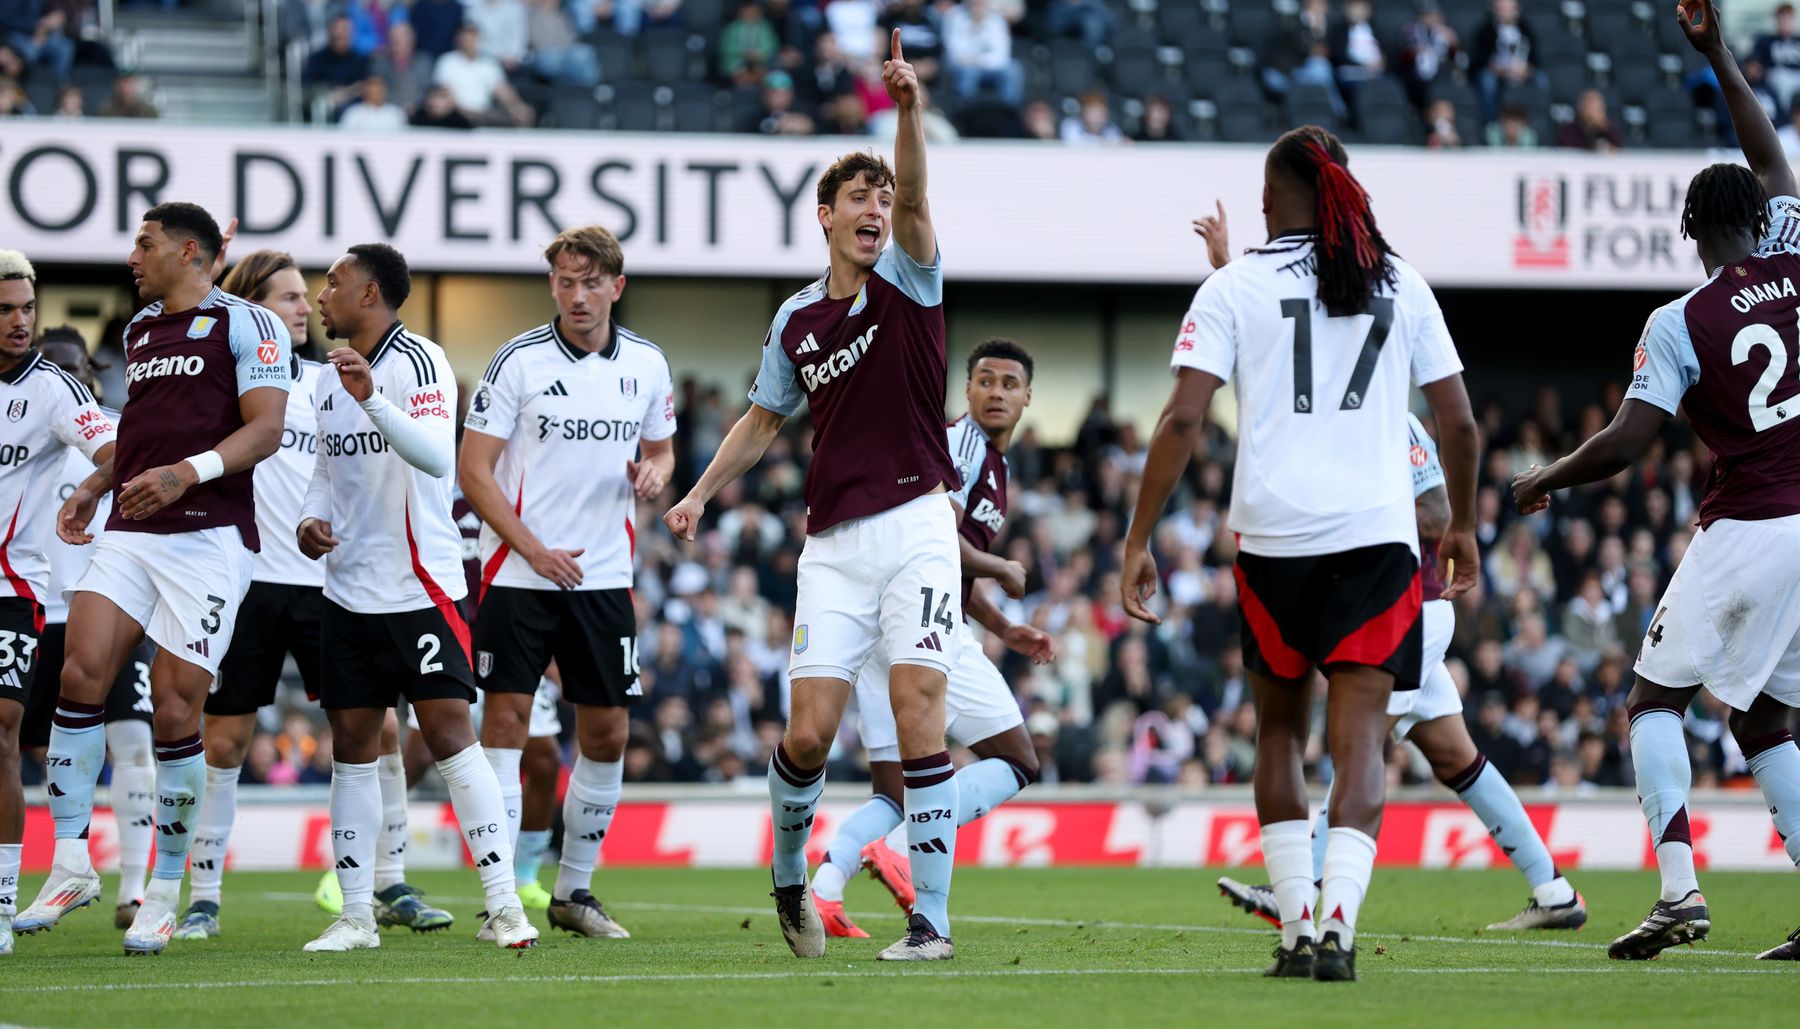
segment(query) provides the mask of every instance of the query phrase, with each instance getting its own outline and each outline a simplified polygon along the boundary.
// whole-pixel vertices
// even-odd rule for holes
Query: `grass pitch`
[[[75,913],[52,933],[18,939],[15,956],[0,960],[0,1023],[51,1026],[312,1026],[446,1029],[459,1026],[912,1026],[1378,1025],[1382,1026],[1772,1024],[1789,1018],[1800,991],[1800,966],[1753,960],[1800,922],[1800,882],[1783,875],[1708,873],[1702,880],[1716,921],[1711,940],[1640,965],[1609,962],[1604,945],[1643,917],[1657,890],[1651,873],[1587,873],[1573,877],[1593,915],[1580,933],[1521,935],[1479,931],[1523,907],[1528,891],[1511,869],[1461,872],[1378,870],[1358,939],[1360,984],[1262,980],[1274,939],[1272,929],[1224,904],[1212,886],[1218,872],[1124,869],[958,869],[953,902],[956,961],[923,967],[878,965],[873,955],[903,932],[900,916],[880,887],[863,877],[851,882],[847,907],[872,940],[832,940],[826,959],[803,963],[790,956],[776,928],[766,871],[602,870],[596,891],[634,937],[626,941],[583,940],[548,931],[536,949],[512,954],[473,939],[480,899],[474,872],[420,873],[413,881],[460,919],[452,930],[423,937],[386,929],[380,950],[314,956],[299,949],[330,921],[310,901],[317,874],[241,873],[227,875],[221,939],[173,945],[160,957],[125,958],[108,904]],[[21,898],[36,896],[37,877],[28,877]]]

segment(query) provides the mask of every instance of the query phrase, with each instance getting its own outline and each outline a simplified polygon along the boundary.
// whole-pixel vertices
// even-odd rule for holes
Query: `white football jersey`
[[[1461,372],[1462,366],[1432,291],[1413,268],[1394,257],[1395,285],[1381,287],[1364,315],[1330,318],[1319,300],[1311,234],[1281,236],[1216,271],[1199,288],[1176,341],[1172,367],[1204,371],[1234,384],[1238,408],[1238,449],[1229,522],[1245,552],[1267,556],[1309,556],[1386,543],[1404,543],[1416,551],[1417,537],[1409,469],[1392,458],[1409,445],[1408,402],[1410,385],[1427,384]]]
[[[53,524],[47,535],[46,552],[50,567],[47,592],[43,601],[46,624],[63,624],[67,622],[69,605],[63,591],[73,588],[85,573],[92,558],[94,543],[78,546],[65,543],[56,535]],[[56,480],[55,500],[52,509],[52,522],[61,505],[95,469],[94,463],[78,447],[67,447]],[[110,490],[99,498],[94,517],[87,528],[97,539],[111,511],[112,496]],[[103,410],[116,422],[116,412]]]
[[[64,448],[74,448],[90,459],[116,436],[116,419],[101,409],[87,387],[34,350],[10,371],[0,375],[0,511],[0,597],[19,596],[47,605],[50,570],[48,547],[60,505],[55,486],[64,466]],[[105,524],[97,517],[93,529]]]
[[[636,501],[626,463],[639,457],[639,442],[670,439],[676,428],[672,379],[667,359],[659,347],[615,323],[611,348],[592,354],[569,345],[553,322],[516,337],[497,352],[471,400],[464,428],[507,441],[494,471],[497,484],[526,526],[547,548],[585,551],[578,560],[583,570],[582,590],[629,588],[633,583]],[[547,590],[558,589],[509,548],[491,526],[483,526],[480,538],[483,584]]]
[[[330,521],[339,546],[325,557],[324,596],[352,612],[368,614],[410,611],[432,606],[446,608],[467,594],[461,564],[461,539],[451,515],[454,459],[454,421],[457,404],[455,377],[442,347],[395,324],[368,357],[375,388],[407,426],[431,431],[444,474],[431,476],[403,459],[355,399],[344,390],[334,366],[321,369],[315,395],[319,437],[318,454],[301,517]]]
[[[278,451],[255,466],[253,473],[256,520],[262,547],[255,557],[253,581],[318,588],[325,583],[324,563],[307,559],[299,551],[296,532],[307,488],[314,471],[318,446],[318,424],[314,408],[316,388],[323,364],[297,358],[299,373],[288,394],[283,431]]]

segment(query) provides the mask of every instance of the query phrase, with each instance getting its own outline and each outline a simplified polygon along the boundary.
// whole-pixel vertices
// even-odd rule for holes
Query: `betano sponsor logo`
[[[204,358],[198,355],[174,355],[130,363],[127,374],[127,383],[134,383],[149,379],[171,376],[183,376],[190,377],[199,375],[204,371],[206,363]]]
[[[848,346],[834,352],[818,363],[800,368],[806,389],[810,393],[849,372],[874,343],[879,324],[871,326]]]

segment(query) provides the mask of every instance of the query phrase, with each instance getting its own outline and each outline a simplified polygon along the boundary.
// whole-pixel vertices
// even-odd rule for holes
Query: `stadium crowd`
[[[1250,781],[1255,714],[1242,673],[1231,533],[1224,521],[1232,478],[1233,442],[1215,424],[1156,543],[1165,623],[1156,629],[1126,617],[1118,601],[1117,553],[1145,460],[1145,439],[1097,398],[1068,448],[1043,446],[1027,426],[1010,452],[1013,499],[1001,551],[1028,570],[1027,596],[1014,602],[985,584],[1014,620],[1030,621],[1056,637],[1058,660],[1038,668],[971,627],[1015,691],[1049,783],[1174,784],[1183,791]],[[1571,450],[1609,420],[1622,395],[1609,384],[1596,399],[1573,402],[1546,386],[1526,411],[1487,397],[1478,407],[1485,443],[1479,507],[1484,566],[1480,587],[1461,599],[1447,666],[1464,695],[1466,721],[1478,746],[1515,785],[1571,792],[1633,784],[1624,698],[1632,682],[1631,664],[1659,596],[1693,536],[1692,519],[1707,474],[1709,457],[1680,424],[1642,463],[1601,486],[1561,495],[1549,513],[1519,519],[1504,498],[1513,473]],[[680,386],[676,477],[659,503],[639,506],[639,655],[647,700],[635,709],[625,774],[633,782],[721,782],[760,777],[785,720],[787,660],[803,521],[801,487],[809,447],[803,419],[789,426],[757,468],[719,497],[696,544],[678,544],[658,523],[662,509],[687,490],[739,412],[737,393],[687,380]],[[279,786],[330,781],[330,733],[294,684],[279,707],[267,709],[244,766],[244,781]],[[1720,704],[1705,692],[1686,720],[1697,785],[1719,785],[1746,774]],[[861,748],[848,719],[832,756],[834,782],[867,778]],[[1426,783],[1431,773],[1410,744],[1393,747],[1389,778],[1395,783]],[[1309,776],[1330,778],[1320,731],[1314,731]]]

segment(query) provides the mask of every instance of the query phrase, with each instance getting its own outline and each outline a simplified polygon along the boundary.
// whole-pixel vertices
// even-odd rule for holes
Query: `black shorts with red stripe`
[[[1395,675],[1395,690],[1417,689],[1422,674],[1422,589],[1419,560],[1408,546],[1396,542],[1317,556],[1271,557],[1239,552],[1235,570],[1239,609],[1245,630],[1243,644],[1244,664],[1250,671],[1281,680],[1301,680],[1316,666],[1327,671],[1340,664],[1377,667]]]
[[[475,699],[468,628],[453,606],[433,606],[411,611],[367,614],[353,612],[325,598],[322,625],[323,644],[319,686],[321,706],[327,710],[394,707],[401,696],[413,703],[429,700],[456,699],[471,702]]]

